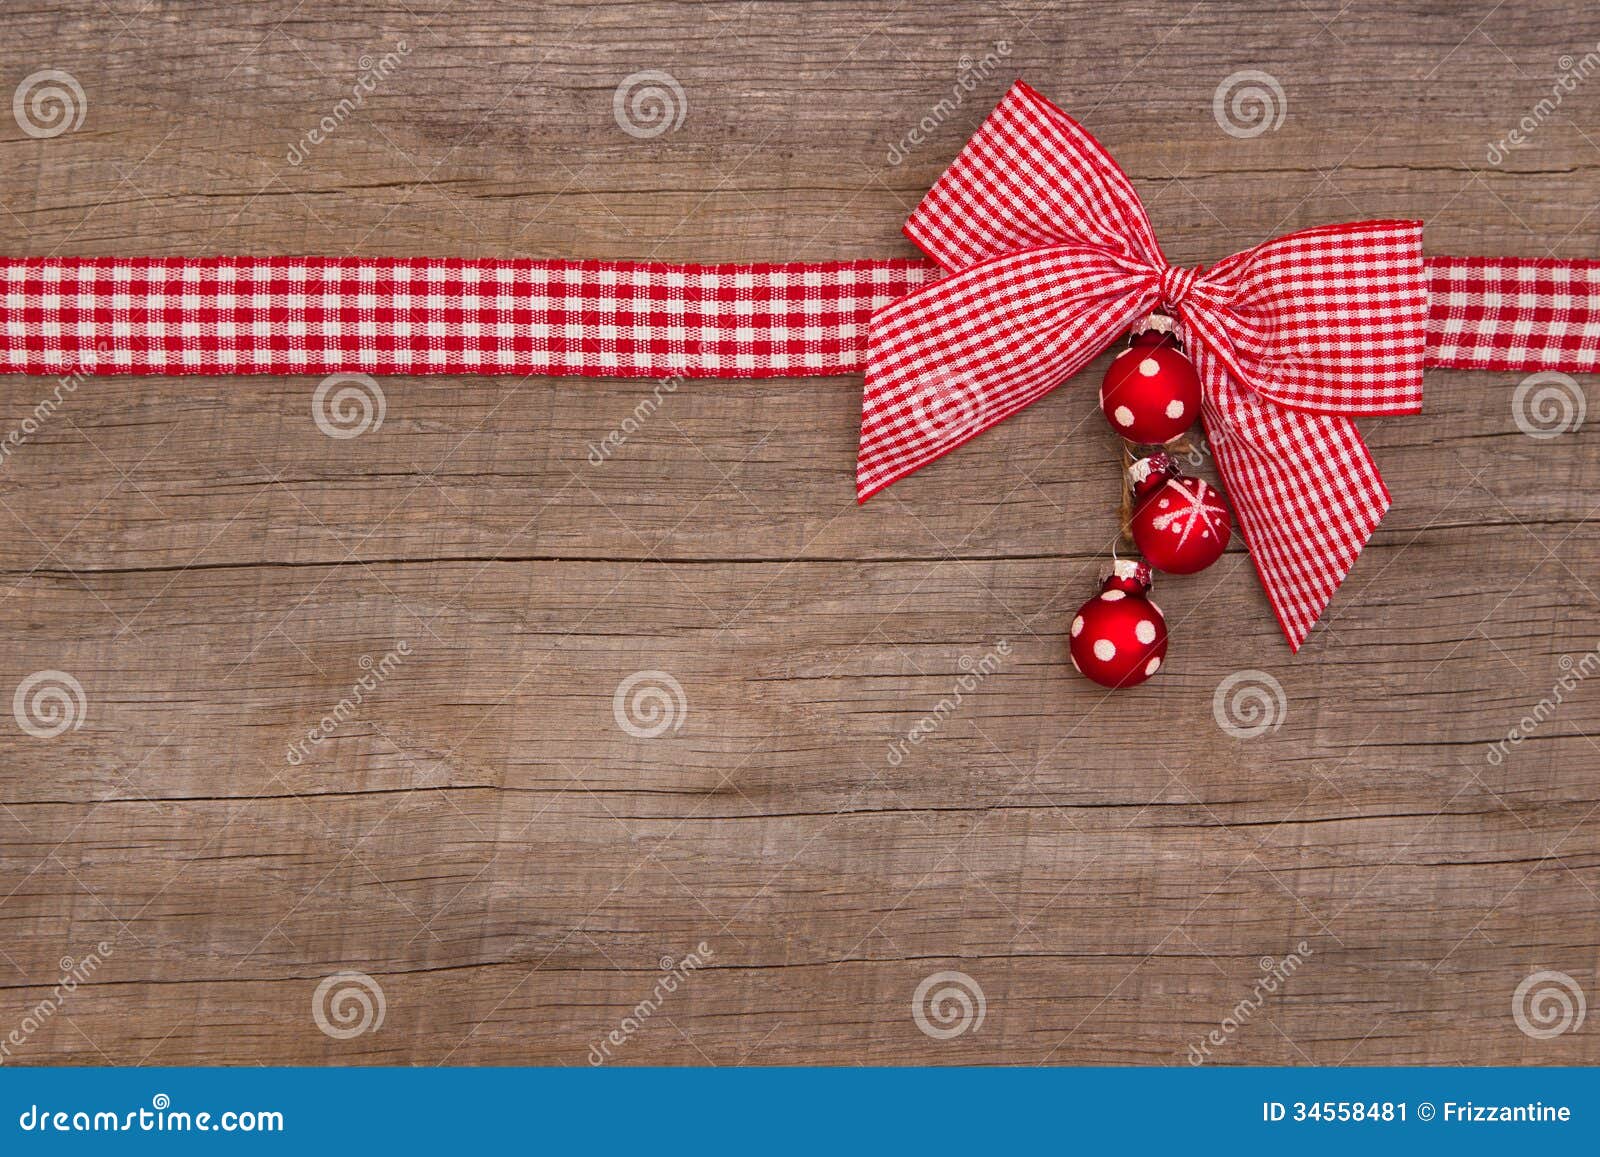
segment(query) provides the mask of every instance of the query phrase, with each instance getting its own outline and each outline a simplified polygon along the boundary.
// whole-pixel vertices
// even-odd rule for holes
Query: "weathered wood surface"
[[[1181,1062],[1303,941],[1301,964],[1212,1054],[1221,1062],[1600,1062],[1600,1022],[1544,1040],[1518,1030],[1512,993],[1535,970],[1558,970],[1600,996],[1600,795],[1595,787],[1600,689],[1581,684],[1498,765],[1487,752],[1600,643],[1595,423],[1547,441],[1523,436],[1511,416],[1512,375],[1434,373],[1424,417],[1369,426],[1396,504],[1330,616],[1298,658],[1284,648],[1242,553],[1158,592],[1176,631],[1167,672],[1141,690],[1108,698],[1072,675],[1064,630],[1113,537],[1116,452],[1080,382],[860,510],[850,496],[858,381],[686,384],[602,465],[587,455],[651,393],[649,382],[389,378],[383,426],[349,441],[318,432],[306,379],[150,379],[87,382],[0,469],[0,693],[40,670],[68,671],[85,689],[81,726],[49,740],[0,728],[0,1040],[51,995],[64,963],[110,947],[95,974],[8,1051],[6,1063],[581,1063],[654,990],[664,957],[711,954],[613,1054],[616,1063]],[[49,140],[0,122],[0,242],[12,253],[328,252],[766,259],[904,255],[899,221],[1015,74],[1026,76],[1084,119],[1138,180],[1171,257],[1200,262],[1295,225],[1382,215],[1426,218],[1431,252],[1595,255],[1600,237],[1600,88],[1583,82],[1503,166],[1484,156],[1600,38],[1591,6],[1204,5],[972,5],[192,4],[113,0],[8,11],[1,88],[45,67],[71,72],[89,102],[82,127]],[[642,68],[670,71],[689,101],[681,129],[638,141],[613,120],[613,90]],[[1278,131],[1235,140],[1212,117],[1217,85],[1247,67],[1280,80],[1288,112]],[[681,730],[634,739],[612,717],[618,682],[652,668],[672,673],[686,694]],[[982,1026],[946,1041],[924,1034],[911,1016],[918,983],[946,969],[969,974],[986,999]],[[318,982],[343,969],[370,974],[386,998],[381,1028],[336,1040],[311,1015]],[[1218,682],[1255,668],[1284,687],[1280,727],[1255,739],[1234,739],[1212,717]],[[400,40],[402,63],[301,165],[286,154]],[[898,166],[887,151],[1002,40],[1004,62]],[[285,751],[402,642],[410,653],[298,764]],[[889,753],[1001,639],[1011,652],[924,743]],[[0,380],[0,430],[18,429],[52,383]]]

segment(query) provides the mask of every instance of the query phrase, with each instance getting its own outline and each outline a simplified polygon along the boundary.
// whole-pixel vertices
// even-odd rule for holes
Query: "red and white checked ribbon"
[[[1373,222],[1292,233],[1201,270],[1168,265],[1129,180],[1088,132],[1025,84],[1016,85],[912,215],[906,234],[934,259],[703,265],[602,261],[267,257],[155,258],[0,258],[0,374],[531,374],[634,377],[758,378],[867,372],[857,490],[863,499],[1050,392],[1149,309],[1161,304],[1182,317],[1205,388],[1207,431],[1265,587],[1292,646],[1300,644],[1387,508],[1388,495],[1350,417],[1420,409],[1422,365],[1503,370],[1600,371],[1600,262],[1505,258],[1421,258],[1417,223]]]
[[[628,377],[761,377],[839,374],[859,370],[872,312],[937,277],[937,270],[915,259],[794,264],[676,265],[652,262],[299,257],[95,258],[0,259],[0,372],[147,374],[547,374]]]
[[[863,369],[871,314],[943,276],[936,263],[912,259],[701,266],[619,261],[282,257],[0,258],[0,373],[57,374],[530,374],[607,377],[749,378],[846,374]],[[1425,261],[1429,293],[1426,362],[1443,368],[1600,370],[1600,261],[1499,258],[1430,258]]]

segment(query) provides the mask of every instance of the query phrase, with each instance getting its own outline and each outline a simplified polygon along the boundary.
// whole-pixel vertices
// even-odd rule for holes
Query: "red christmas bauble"
[[[1100,405],[1108,421],[1117,432],[1130,441],[1152,444],[1165,443],[1181,435],[1200,415],[1201,397],[1200,382],[1192,364],[1169,335],[1146,333],[1137,336],[1132,344],[1119,353],[1108,368],[1100,390]]]
[[[1123,560],[1115,564],[1113,574],[1105,580],[1103,591],[1081,606],[1071,626],[1069,648],[1075,669],[1093,681],[1109,688],[1127,688],[1143,682],[1160,668],[1167,649],[1167,628],[1161,611],[1148,597],[1151,570],[1144,564]]]
[[[1137,548],[1153,568],[1172,574],[1193,574],[1210,566],[1222,556],[1231,536],[1231,516],[1219,492],[1203,480],[1183,476],[1167,454],[1156,454],[1134,463],[1128,472],[1134,488],[1135,504],[1130,521],[1130,532]]]

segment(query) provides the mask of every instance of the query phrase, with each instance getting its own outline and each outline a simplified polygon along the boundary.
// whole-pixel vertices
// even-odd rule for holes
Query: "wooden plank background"
[[[1526,976],[1554,969],[1594,1001],[1600,967],[1600,688],[1577,684],[1498,765],[1488,751],[1600,645],[1595,417],[1557,438],[1525,437],[1512,418],[1513,374],[1430,373],[1426,415],[1367,426],[1396,503],[1321,630],[1292,658],[1237,547],[1213,572],[1159,585],[1175,634],[1167,669],[1145,688],[1107,698],[1070,671],[1064,632],[1114,537],[1117,448],[1093,409],[1098,363],[1081,380],[860,510],[852,502],[858,380],[686,383],[600,465],[588,451],[651,397],[651,382],[387,378],[383,425],[353,440],[324,437],[312,419],[310,378],[87,381],[0,465],[0,700],[38,671],[70,673],[85,694],[75,728],[48,739],[0,726],[0,1049],[5,1063],[584,1063],[612,1031],[611,1063],[1184,1063],[1214,1030],[1218,1063],[1600,1063],[1600,1016],[1548,1038],[1520,1030],[1512,999]],[[907,255],[899,222],[1015,75],[1026,77],[1084,120],[1136,179],[1172,259],[1203,262],[1294,226],[1383,215],[1426,218],[1430,252],[1595,256],[1600,235],[1600,79],[1582,78],[1503,164],[1486,153],[1600,43],[1600,14],[1587,4],[1292,3],[1265,15],[1255,5],[571,3],[71,0],[7,12],[0,91],[45,68],[70,72],[85,94],[82,125],[45,140],[0,115],[0,243],[13,254],[353,253],[743,260]],[[612,115],[618,83],[646,68],[672,74],[688,106],[679,129],[637,140]],[[1283,88],[1282,126],[1249,139],[1225,134],[1212,112],[1218,85],[1245,68],[1267,71]],[[678,728],[645,740],[617,726],[613,691],[637,670],[668,671],[684,689]],[[1217,685],[1236,671],[1264,671],[1284,689],[1274,731],[1236,739],[1213,716]],[[312,1013],[320,982],[349,970],[383,992],[383,1022],[331,1036]],[[921,1031],[911,1009],[920,983],[959,971],[984,1018],[948,1040]],[[896,762],[889,752],[1003,639],[1011,653],[934,733]],[[405,646],[380,685],[298,764],[285,755],[381,657]],[[390,51],[400,62],[300,165],[288,153]],[[0,431],[19,429],[54,383],[0,380]],[[703,963],[633,1027],[663,972],[704,943]],[[1254,1006],[1264,967],[1293,954],[1294,974]],[[94,954],[93,977],[51,1004],[54,987]],[[889,153],[925,116],[931,128],[899,165]],[[967,77],[973,89],[948,115],[933,111]]]

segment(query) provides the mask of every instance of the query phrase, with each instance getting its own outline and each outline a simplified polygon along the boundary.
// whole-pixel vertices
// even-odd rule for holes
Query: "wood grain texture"
[[[1544,1040],[1518,1030],[1511,996],[1530,972],[1557,969],[1600,1000],[1600,689],[1580,682],[1546,713],[1537,705],[1600,644],[1600,475],[1595,422],[1544,441],[1518,431],[1508,375],[1435,372],[1423,417],[1368,424],[1396,504],[1321,629],[1291,658],[1238,547],[1212,572],[1158,590],[1176,632],[1167,671],[1143,689],[1107,698],[1071,673],[1064,632],[1113,539],[1117,452],[1081,380],[859,510],[851,489],[859,382],[687,383],[598,465],[589,452],[652,395],[650,382],[386,378],[384,424],[349,441],[318,432],[307,379],[88,381],[0,465],[0,694],[40,671],[67,671],[85,690],[80,726],[48,740],[0,726],[0,1035],[34,1021],[5,1063],[582,1063],[653,994],[664,963],[706,946],[705,962],[611,1051],[612,1063],[1179,1063],[1231,1017],[1218,1063],[1600,1063],[1600,1022]],[[1594,256],[1600,239],[1600,84],[1582,83],[1502,165],[1485,155],[1600,38],[1600,13],[1581,3],[1211,5],[941,4],[215,3],[115,0],[9,11],[0,91],[47,67],[72,73],[88,101],[82,127],[48,140],[0,122],[0,241],[11,253],[356,253],[794,259],[906,255],[900,220],[1017,74],[1083,118],[1135,177],[1172,258],[1203,262],[1293,226],[1384,215],[1425,218],[1430,252]],[[644,68],[671,72],[688,100],[679,130],[634,140],[613,119],[613,91]],[[345,969],[370,974],[385,996],[383,1025],[347,1040],[320,1032],[311,1009],[320,980]],[[1288,105],[1279,130],[1236,140],[1212,116],[1217,86],[1243,68],[1277,77]],[[670,672],[685,692],[681,728],[644,740],[617,726],[612,693],[637,670]],[[985,997],[982,1026],[945,1041],[920,1031],[911,1009],[920,982],[939,971],[965,972]],[[1219,682],[1254,669],[1284,688],[1275,730],[1239,740],[1213,718]],[[288,151],[403,40],[401,63],[300,165]],[[53,383],[0,379],[0,432],[21,428]],[[933,109],[1002,41],[1001,66],[947,116]],[[42,1015],[62,972],[105,943],[94,977]],[[1002,640],[1010,653],[950,712],[939,706]],[[1269,961],[1301,960],[1279,989],[1242,1013]],[[1533,712],[1545,717],[1497,764],[1488,748]],[[404,646],[376,687],[342,710],[368,667]],[[936,122],[900,165],[888,154],[926,116]],[[289,748],[333,714],[328,738],[292,761]]]

